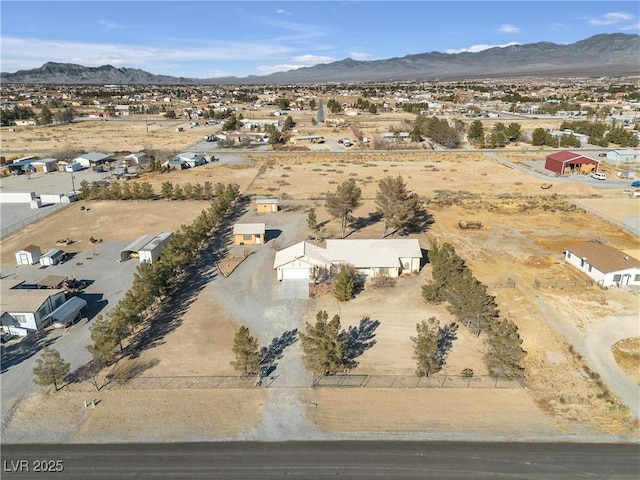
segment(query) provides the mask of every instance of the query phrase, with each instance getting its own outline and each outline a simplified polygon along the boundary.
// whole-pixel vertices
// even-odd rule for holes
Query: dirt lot
[[[568,208],[561,200],[541,197],[540,181],[474,154],[424,154],[327,155],[251,155],[251,163],[243,167],[216,169],[212,166],[145,178],[157,185],[163,181],[237,181],[248,194],[280,196],[289,207],[304,208],[316,204],[319,222],[328,220],[319,197],[347,177],[357,178],[367,200],[354,214],[365,219],[372,210],[377,181],[384,176],[401,174],[413,190],[432,199],[436,190],[466,191],[482,195],[467,201],[454,195],[449,206],[431,202],[428,207],[436,223],[419,239],[426,248],[431,238],[452,243],[480,280],[488,284],[513,278],[517,288],[494,288],[502,314],[517,322],[528,355],[524,363],[527,371],[526,390],[509,391],[413,390],[319,390],[303,394],[319,406],[306,414],[322,431],[367,432],[481,433],[500,435],[551,435],[555,432],[629,434],[638,426],[629,421],[628,411],[586,372],[585,362],[553,325],[569,322],[579,332],[587,331],[599,318],[617,313],[638,313],[637,298],[625,292],[582,287],[535,289],[534,279],[585,280],[562,262],[561,252],[569,242],[597,238],[639,258],[640,247],[637,239],[590,215]],[[76,418],[72,412],[69,422],[83,422],[79,430],[68,430],[76,439],[159,438],[175,429],[183,436],[213,435],[244,431],[259,422],[260,391],[214,391],[204,393],[184,391],[104,391],[99,407]],[[443,323],[452,320],[444,307],[427,305],[419,298],[420,287],[430,274],[427,266],[418,277],[402,279],[390,290],[364,292],[351,302],[339,305],[329,294],[311,301],[305,318],[312,319],[319,308],[342,315],[344,327],[367,315],[382,322],[376,333],[377,344],[360,358],[357,374],[412,374],[411,341],[416,322],[434,315]],[[11,263],[14,251],[31,242],[46,247],[62,236],[79,240],[71,248],[85,249],[90,235],[110,241],[132,239],[144,233],[173,229],[194,219],[207,202],[152,202],[91,202],[90,211],[80,214],[74,206],[2,239],[2,262]],[[215,282],[202,291],[185,316],[180,327],[168,335],[161,346],[145,351],[142,359],[159,361],[148,375],[230,375],[231,338],[239,323],[216,305],[206,290],[215,287]],[[443,373],[457,373],[467,367],[482,375],[482,342],[460,328]],[[585,185],[565,184],[554,191],[578,198],[601,194]],[[13,418],[17,427],[37,420],[35,403],[24,406]],[[350,238],[379,238],[382,233],[381,222],[357,230]],[[457,226],[458,219],[483,221],[483,230],[461,231]],[[496,199],[503,192],[536,198]],[[338,233],[335,221],[325,225],[326,235]],[[192,401],[195,411],[175,408]],[[208,415],[212,408],[228,414]],[[459,416],[465,407],[470,414]]]

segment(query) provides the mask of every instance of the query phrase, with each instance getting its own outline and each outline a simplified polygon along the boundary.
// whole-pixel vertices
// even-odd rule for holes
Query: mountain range
[[[23,84],[162,84],[167,85],[270,84],[349,82],[440,80],[468,78],[488,78],[526,76],[609,76],[640,75],[640,35],[616,33],[596,35],[568,45],[546,42],[490,48],[479,52],[449,53],[433,52],[409,55],[380,60],[358,61],[348,58],[343,60],[260,76],[234,77],[223,77],[204,79],[157,75],[138,69],[118,68],[108,65],[97,67],[89,67],[73,64],[48,62],[39,68],[18,71],[14,73],[0,73],[0,81],[4,83]]]

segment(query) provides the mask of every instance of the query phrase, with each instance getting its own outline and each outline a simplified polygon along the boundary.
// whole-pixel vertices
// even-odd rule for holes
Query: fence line
[[[594,285],[594,282],[591,280],[559,280],[555,279],[547,280],[541,280],[536,277],[534,280],[534,284],[536,288],[539,288],[547,286],[558,287],[567,287],[586,286],[590,287]]]
[[[624,230],[632,234],[637,237],[640,237],[640,227],[636,227],[620,221],[613,218],[603,213],[588,206],[583,205],[579,202],[567,199],[570,202],[575,205],[579,208],[584,210],[591,214],[596,216],[607,222]]]
[[[7,235],[12,232],[46,216],[56,212],[66,207],[68,207],[72,204],[60,203],[43,207],[36,213],[25,218],[10,225],[4,226],[0,229],[0,237]],[[7,208],[7,204],[1,204],[4,206],[1,208]]]
[[[523,388],[523,382],[519,379],[496,378],[488,376],[475,376],[469,377],[458,375],[438,375],[427,377],[419,377],[411,375],[337,375],[317,377],[313,379],[313,388],[482,388],[486,389],[491,388],[512,389]]]
[[[162,389],[240,389],[245,388],[268,387],[277,379],[277,374],[258,380],[257,376],[246,377],[242,376],[183,376],[161,377],[136,377],[121,379],[114,379],[104,387],[108,389],[137,390]]]
[[[516,284],[514,280],[509,277],[506,281],[500,281],[486,283],[489,288],[515,288]]]

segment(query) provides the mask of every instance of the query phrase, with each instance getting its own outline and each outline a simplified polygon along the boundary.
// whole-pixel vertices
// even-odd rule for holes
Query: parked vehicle
[[[602,172],[592,172],[591,175],[592,178],[599,180],[606,180],[606,174]]]
[[[640,181],[635,181],[631,183],[631,187],[638,188],[640,188]]]

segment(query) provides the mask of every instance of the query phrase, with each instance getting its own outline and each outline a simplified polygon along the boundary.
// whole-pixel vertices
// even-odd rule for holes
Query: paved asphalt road
[[[639,446],[630,444],[558,444],[426,442],[313,442],[245,443],[230,443],[79,445],[2,445],[2,478],[67,479],[165,479],[172,478],[195,479],[261,479],[284,478],[307,479],[339,478],[424,479],[634,479],[640,479]],[[64,470],[60,472],[38,473],[34,470],[43,460],[53,461],[45,465]],[[22,466],[24,472],[16,472]]]

